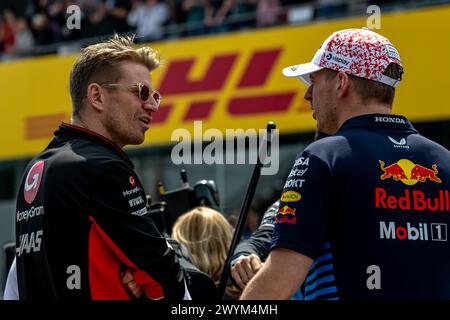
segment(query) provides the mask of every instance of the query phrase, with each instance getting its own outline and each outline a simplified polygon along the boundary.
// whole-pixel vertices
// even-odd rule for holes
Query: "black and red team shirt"
[[[120,273],[126,269],[131,270],[137,282],[142,285],[147,295],[154,299],[166,298],[181,299],[184,294],[184,279],[174,252],[160,233],[151,219],[143,215],[147,214],[144,188],[133,170],[134,166],[124,152],[109,140],[91,131],[70,124],[63,124],[55,131],[55,136],[46,149],[32,160],[27,167],[19,191],[16,214],[16,248],[19,293],[21,299],[129,299],[128,295],[121,283]]]
[[[405,117],[381,114],[371,114],[352,118],[345,122],[336,135],[316,141],[306,148],[297,158],[284,187],[274,229],[272,248],[288,248],[314,259],[302,289],[304,299],[450,299],[450,255],[449,234],[450,212],[450,152],[440,145],[420,135]]]

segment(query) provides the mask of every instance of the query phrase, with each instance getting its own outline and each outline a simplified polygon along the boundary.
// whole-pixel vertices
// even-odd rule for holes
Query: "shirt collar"
[[[409,120],[405,117],[400,115],[386,114],[367,114],[365,115],[357,116],[349,119],[341,126],[338,132],[341,132],[351,128],[358,127],[364,127],[369,128],[389,130],[404,131],[410,131],[415,133],[419,133],[412,125]]]
[[[71,124],[65,123],[63,122],[53,134],[57,137],[65,138],[70,137],[83,137],[107,147],[107,148],[111,150],[127,163],[134,169],[134,166],[130,159],[122,149],[109,139],[95,132],[85,128]]]

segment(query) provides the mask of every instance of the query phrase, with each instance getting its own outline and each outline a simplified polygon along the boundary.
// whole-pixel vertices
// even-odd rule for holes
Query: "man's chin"
[[[145,136],[144,136],[141,138],[136,140],[134,144],[133,142],[133,145],[138,145],[142,144],[145,140]]]
[[[134,137],[128,141],[127,145],[139,145],[143,143],[145,139],[145,134],[142,134],[144,135],[138,137]]]

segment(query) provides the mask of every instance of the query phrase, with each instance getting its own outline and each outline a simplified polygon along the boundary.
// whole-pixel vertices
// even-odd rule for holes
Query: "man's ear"
[[[104,103],[103,88],[97,83],[90,83],[87,88],[87,98],[88,100],[90,105],[97,111],[103,111],[104,109]]]
[[[349,76],[345,73],[343,72],[339,72],[336,77],[339,82],[337,90],[337,97],[339,98],[343,98],[348,92],[350,85],[350,80]]]

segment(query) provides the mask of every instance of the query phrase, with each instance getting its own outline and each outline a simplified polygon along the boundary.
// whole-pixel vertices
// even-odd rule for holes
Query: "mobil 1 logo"
[[[431,240],[434,241],[447,241],[447,225],[444,223],[432,223],[430,224],[431,228]]]
[[[447,241],[447,224],[443,223],[418,223],[406,222],[406,224],[399,224],[393,221],[380,221],[379,229],[380,235],[380,239],[393,240],[401,240],[424,241]]]

